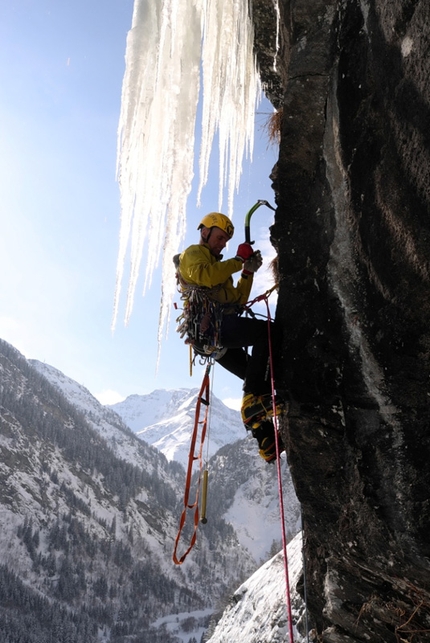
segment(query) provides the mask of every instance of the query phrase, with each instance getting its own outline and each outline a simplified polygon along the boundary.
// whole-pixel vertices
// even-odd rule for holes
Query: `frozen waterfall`
[[[186,230],[186,203],[191,190],[195,147],[195,127],[198,102],[202,100],[202,137],[200,151],[200,168],[199,197],[208,177],[209,158],[215,133],[219,132],[220,164],[218,208],[222,209],[223,185],[228,185],[228,210],[231,215],[234,191],[239,184],[244,154],[252,155],[255,107],[260,94],[260,84],[253,51],[253,29],[246,0],[135,0],[131,30],[127,35],[126,62],[118,136],[117,172],[121,198],[121,222],[113,321],[113,328],[117,319],[126,258],[131,262],[124,323],[130,319],[136,286],[144,254],[146,259],[144,292],[150,284],[154,270],[162,256],[162,290],[160,310],[159,341],[169,320],[170,308],[175,289],[171,258],[178,250]]]

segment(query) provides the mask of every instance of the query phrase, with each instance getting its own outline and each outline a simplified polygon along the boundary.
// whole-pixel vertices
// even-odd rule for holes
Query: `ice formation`
[[[118,136],[117,170],[121,199],[121,221],[113,321],[114,327],[117,319],[126,258],[131,262],[124,323],[130,319],[136,287],[145,252],[144,291],[150,286],[153,273],[162,256],[162,289],[160,309],[159,341],[169,320],[170,307],[175,288],[171,257],[178,251],[186,230],[186,203],[192,187],[197,107],[202,95],[203,103],[199,195],[208,178],[208,163],[215,133],[219,132],[220,161],[219,192],[219,209],[222,205],[222,187],[227,183],[230,214],[234,190],[238,187],[244,154],[252,155],[255,107],[260,94],[260,85],[253,50],[253,31],[247,0],[135,0],[131,30],[127,36],[126,61]]]

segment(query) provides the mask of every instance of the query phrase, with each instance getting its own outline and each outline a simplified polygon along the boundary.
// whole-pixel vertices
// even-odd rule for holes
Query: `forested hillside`
[[[181,569],[171,564],[172,545],[177,528],[184,471],[178,463],[169,463],[161,453],[141,441],[115,415],[114,442],[132,445],[128,460],[115,454],[115,447],[92,427],[81,413],[10,345],[0,341],[0,518],[1,524],[0,549],[1,578],[0,593],[0,626],[4,641],[90,643],[102,634],[105,640],[120,642],[133,633],[136,641],[169,643],[169,633],[151,629],[151,624],[162,614],[213,607],[227,591],[249,575],[256,566],[252,558],[239,544],[233,527],[215,514],[201,536],[195,554]]]

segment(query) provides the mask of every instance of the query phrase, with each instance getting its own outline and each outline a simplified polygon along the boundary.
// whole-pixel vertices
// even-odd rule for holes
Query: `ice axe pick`
[[[250,225],[251,218],[254,212],[262,205],[266,206],[275,212],[275,208],[269,204],[269,202],[265,200],[258,200],[250,209],[247,213],[245,217],[245,239],[246,243],[251,244],[255,243],[251,240]]]

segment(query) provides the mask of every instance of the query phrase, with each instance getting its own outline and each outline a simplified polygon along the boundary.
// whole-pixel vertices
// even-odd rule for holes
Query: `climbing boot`
[[[257,396],[251,393],[245,393],[243,397],[241,411],[242,421],[248,429],[253,429],[257,427],[265,420],[273,417],[273,407],[271,394],[268,394]],[[276,403],[276,416],[280,415],[282,408],[281,404]]]
[[[265,421],[256,428],[252,430],[252,435],[257,440],[259,447],[259,454],[267,463],[274,461],[276,457],[275,429],[271,421]],[[285,450],[285,447],[279,434],[277,432],[278,448],[279,454]]]

